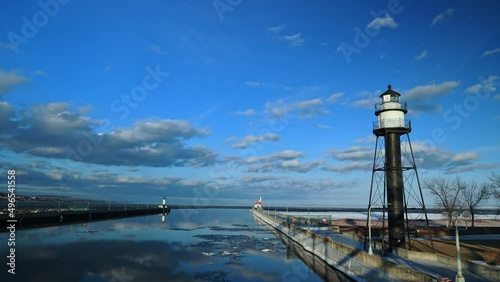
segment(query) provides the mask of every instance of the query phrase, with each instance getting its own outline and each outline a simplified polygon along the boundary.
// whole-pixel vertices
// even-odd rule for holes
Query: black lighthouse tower
[[[388,85],[388,89],[380,95],[380,101],[375,104],[375,114],[378,118],[373,125],[373,132],[376,137],[376,142],[369,201],[367,227],[371,212],[382,211],[382,224],[381,233],[383,239],[387,232],[388,240],[388,252],[392,252],[392,248],[410,247],[410,234],[415,234],[419,228],[409,229],[408,204],[413,205],[412,221],[416,219],[415,215],[421,211],[425,216],[425,222],[429,225],[421,188],[419,181],[409,135],[412,129],[410,120],[404,120],[407,113],[407,103],[400,100],[401,94],[391,89],[391,85]],[[413,188],[414,179],[418,186],[418,190]],[[387,230],[385,216],[387,212],[388,229]]]

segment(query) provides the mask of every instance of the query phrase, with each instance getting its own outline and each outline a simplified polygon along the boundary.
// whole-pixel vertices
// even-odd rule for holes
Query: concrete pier
[[[79,222],[97,220],[101,220],[113,218],[118,218],[138,216],[167,213],[170,212],[170,209],[166,210],[162,208],[151,208],[147,209],[134,209],[112,210],[93,210],[71,211],[52,212],[16,214],[15,218],[10,218],[3,214],[0,218],[0,227],[4,227],[8,224],[7,220],[16,220],[16,228],[58,225],[75,222]],[[4,231],[5,227],[0,230]]]
[[[396,263],[387,261],[377,256],[370,255],[362,250],[362,245],[358,248],[353,247],[307,231],[296,227],[292,224],[288,224],[279,219],[254,210],[252,210],[253,215],[261,220],[277,231],[282,240],[289,240],[300,245],[305,250],[315,255],[332,267],[342,272],[349,277],[357,281],[439,281],[443,278],[416,271]]]

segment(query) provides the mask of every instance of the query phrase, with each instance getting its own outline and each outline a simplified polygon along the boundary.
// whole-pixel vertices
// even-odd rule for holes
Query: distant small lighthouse
[[[395,247],[405,247],[405,230],[410,240],[410,230],[408,222],[408,200],[415,200],[417,205],[421,207],[425,215],[425,219],[429,227],[424,201],[418,178],[417,170],[409,136],[412,129],[410,120],[404,120],[408,111],[406,102],[400,100],[401,93],[395,92],[389,84],[388,89],[380,95],[380,101],[375,104],[375,114],[378,120],[373,123],[373,133],[376,137],[376,142],[369,201],[368,210],[369,215],[372,208],[382,209],[383,230],[385,230],[385,214],[387,210],[388,219],[389,253]],[[420,194],[415,193],[412,188],[412,179],[416,179]],[[406,142],[401,143],[401,135],[407,138]],[[371,216],[368,215],[367,226]]]
[[[259,199],[254,205],[254,209],[261,210],[262,208],[262,199],[260,196]]]
[[[170,208],[166,203],[166,196],[163,196],[162,200],[162,204],[160,205],[159,206],[160,209],[162,209],[162,214],[168,213],[167,214],[170,212]]]

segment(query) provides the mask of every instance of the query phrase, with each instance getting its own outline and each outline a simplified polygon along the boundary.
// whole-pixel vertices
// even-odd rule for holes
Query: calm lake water
[[[0,251],[3,259],[0,281],[118,281],[122,282],[139,281],[323,281],[300,260],[288,252],[286,248],[269,230],[255,221],[249,210],[207,209],[197,210],[173,210],[165,219],[163,224],[161,215],[128,218],[24,230],[20,229],[16,231],[16,275],[7,274],[8,233],[0,233],[1,239]]]

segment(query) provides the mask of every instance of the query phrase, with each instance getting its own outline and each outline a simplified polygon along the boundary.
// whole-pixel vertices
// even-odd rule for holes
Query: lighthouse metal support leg
[[[386,223],[387,203],[386,198],[387,200],[386,186],[387,188],[387,177],[385,171],[385,163],[384,165],[383,188],[382,209],[382,224],[381,237],[381,241],[382,255],[385,254],[385,241]]]
[[[374,155],[372,171],[371,184],[370,188],[369,201],[368,208],[367,221],[365,231],[364,249],[366,249],[367,239],[368,239],[366,234],[368,231],[369,243],[371,244],[371,226],[370,222],[371,220],[370,212],[371,214],[372,202],[373,188],[374,178],[376,170],[376,160],[377,154],[378,142],[379,136],[377,136],[376,139]],[[370,244],[369,248],[373,247],[371,245]]]
[[[405,221],[406,226],[407,236],[408,242],[408,246],[410,250],[411,248],[411,242],[410,231],[411,231],[409,227],[409,223],[408,208],[408,204],[406,194],[404,190],[403,194],[404,200],[404,207],[405,215],[406,223]]]
[[[434,246],[431,231],[427,213],[424,199],[421,187],[417,169],[416,165],[413,151],[409,135],[410,134],[406,134],[409,146],[412,159],[412,164],[415,171],[416,178],[419,191],[422,209],[425,216],[425,220],[427,229],[428,231],[428,235],[431,245],[431,251],[434,252]]]

